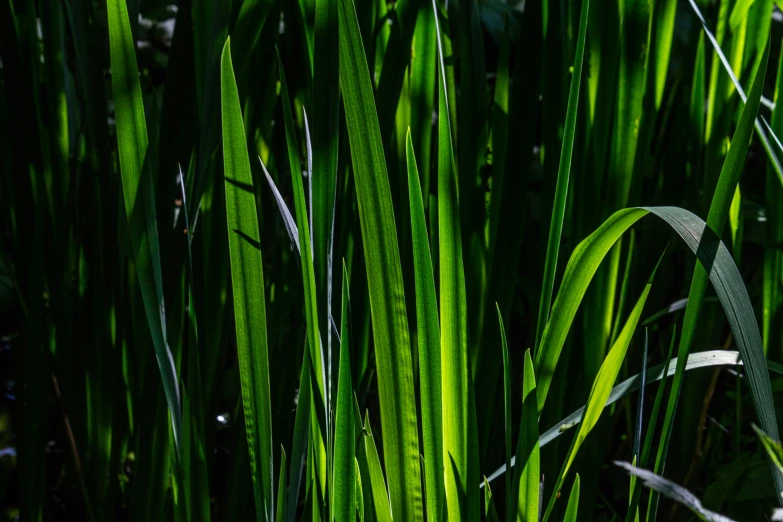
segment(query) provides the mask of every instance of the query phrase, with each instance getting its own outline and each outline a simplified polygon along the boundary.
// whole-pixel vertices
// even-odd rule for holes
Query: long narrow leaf
[[[391,501],[395,515],[401,520],[421,520],[423,516],[419,456],[419,447],[410,345],[399,251],[389,182],[371,83],[353,0],[339,0],[340,62],[340,81],[346,112],[346,116],[367,272],[376,358],[385,459]]]
[[[151,167],[147,154],[148,139],[133,39],[125,3],[120,0],[110,0],[107,5],[109,28],[110,55],[112,68],[112,87],[116,117],[120,167],[126,214],[148,324],[171,418],[175,442],[178,452],[181,432],[181,411],[179,387],[174,362],[166,338],[166,324],[161,265]]]
[[[421,399],[422,432],[425,467],[425,485],[428,520],[439,520],[443,518],[444,497],[442,440],[441,375],[440,333],[438,315],[438,307],[423,203],[416,160],[410,130],[407,136],[407,165],[414,261],[418,350],[419,356],[419,375]]]
[[[241,109],[232,66],[230,40],[226,40],[221,59],[221,89],[224,162],[228,235],[241,388],[257,520],[271,522],[274,516],[271,406],[262,255],[259,246],[259,232],[253,187]]]

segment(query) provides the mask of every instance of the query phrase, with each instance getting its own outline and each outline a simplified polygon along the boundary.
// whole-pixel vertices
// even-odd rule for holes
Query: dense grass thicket
[[[783,12],[770,0],[0,0],[0,521],[438,521],[783,520],[783,460],[778,419],[783,418],[783,136]]]

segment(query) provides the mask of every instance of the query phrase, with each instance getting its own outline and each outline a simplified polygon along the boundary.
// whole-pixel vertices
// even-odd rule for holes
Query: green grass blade
[[[384,478],[368,417],[366,415],[362,435],[363,454],[366,461],[371,489],[372,499],[375,511],[375,517],[378,522],[392,522],[392,511],[393,507],[390,503],[389,495],[386,488],[386,482]]]
[[[503,190],[506,171],[506,159],[508,154],[509,112],[509,69],[510,35],[508,18],[505,19],[505,27],[500,44],[494,96],[492,111],[491,130],[492,170],[489,218],[489,269],[493,268],[495,250],[498,237],[498,230],[504,191]]]
[[[298,497],[303,475],[305,458],[310,437],[311,379],[311,369],[309,351],[305,347],[300,378],[298,401],[295,416],[291,456],[291,469],[289,474],[286,522],[294,522],[298,503]]]
[[[408,184],[410,204],[413,247],[416,300],[417,336],[418,340],[422,435],[424,451],[426,504],[429,521],[443,519],[444,496],[442,440],[441,374],[440,333],[438,315],[438,306],[423,203],[413,143],[410,130],[407,135],[407,152]]]
[[[700,33],[696,54],[693,74],[690,104],[690,130],[689,134],[690,162],[690,167],[689,176],[693,177],[702,172],[702,153],[705,124],[705,52],[704,33]]]
[[[335,200],[337,189],[338,152],[339,144],[339,60],[338,9],[337,2],[329,0],[316,0],[315,7],[313,82],[313,123],[312,146],[313,150],[312,205],[311,211],[315,277],[318,301],[319,321],[326,337],[327,353],[332,354],[331,316],[332,278],[332,260]]]
[[[116,114],[119,157],[126,214],[148,324],[171,418],[175,442],[178,452],[181,432],[181,411],[179,387],[173,359],[166,338],[166,322],[156,216],[156,211],[150,167],[147,157],[148,142],[144,110],[136,63],[134,39],[131,33],[125,3],[120,0],[110,0],[107,5],[109,28],[110,55],[112,68],[112,89]]]
[[[357,459],[354,459],[354,465],[355,469],[354,474],[355,479],[356,517],[360,522],[364,522],[365,516],[364,496],[360,474],[360,466]]]
[[[671,53],[674,34],[675,19],[677,4],[677,0],[658,0],[655,4],[654,14],[655,34],[653,39],[654,53],[654,60],[653,69],[655,90],[654,95],[655,108],[656,112],[660,110],[664,92]]]
[[[544,521],[548,520],[554,506],[556,498],[556,494],[560,489],[568,473],[581,446],[598,421],[620,371],[633,335],[635,331],[651,288],[657,264],[642,293],[630,314],[615,343],[607,355],[594,380],[586,406],[577,434],[573,440],[567,457],[564,463],[543,518]]]
[[[503,362],[504,418],[505,449],[506,469],[510,469],[512,456],[512,439],[511,424],[512,420],[511,395],[511,372],[506,334],[499,306],[496,303],[500,332]],[[512,474],[506,473],[506,520],[512,520]]]
[[[340,44],[340,81],[346,113],[347,124],[367,271],[378,379],[385,462],[389,480],[389,491],[394,512],[399,520],[422,520],[422,506],[418,436],[411,355],[401,268],[390,188],[370,78],[362,43],[353,0],[339,0]]]
[[[223,146],[228,234],[236,332],[241,388],[257,520],[272,521],[274,516],[271,406],[262,255],[259,246],[259,231],[254,193],[242,115],[231,60],[230,39],[226,40],[221,59],[221,90]]]
[[[411,71],[410,84],[411,95],[410,106],[410,124],[415,131],[412,137],[413,147],[420,164],[419,168],[422,190],[425,206],[429,204],[430,189],[431,151],[433,129],[432,116],[436,86],[437,55],[434,13],[423,1],[419,8],[414,34],[413,51],[410,67]]]
[[[340,352],[335,423],[333,473],[332,520],[337,521],[350,520],[354,518],[356,508],[355,503],[355,447],[353,391],[350,360],[349,305],[348,274],[343,263],[342,307],[340,341]]]
[[[770,437],[754,424],[753,428],[760,440],[771,461],[772,461],[780,474],[783,474],[783,447],[780,442]]]
[[[564,522],[576,522],[577,520],[579,499],[580,487],[580,477],[577,472],[575,479],[569,498],[564,518]]]
[[[515,490],[519,488],[516,503],[516,520],[519,522],[539,520],[540,500],[540,449],[537,402],[536,378],[530,350],[525,351],[525,361],[523,381],[523,394],[522,415],[520,427],[520,434],[515,458],[520,464],[515,471],[513,484]]]
[[[773,248],[767,248],[764,252],[763,285],[763,299],[762,332],[766,352],[780,358],[783,345],[780,331],[773,326],[783,304],[783,294],[780,283],[780,275],[783,271],[783,254],[780,250]],[[767,167],[765,190],[765,200],[767,213],[767,221],[766,244],[771,245],[783,243],[783,221],[779,204],[783,197],[783,189],[777,179],[774,165],[770,162]],[[783,55],[781,55],[778,65],[774,99],[776,106],[771,118],[771,130],[779,135],[783,135],[783,107],[777,104],[783,103],[781,95],[783,91]]]
[[[759,106],[769,52],[769,43],[760,60],[747,102],[744,107],[714,193],[707,220],[707,228],[719,237],[727,220],[732,199],[743,168]],[[713,279],[713,285],[721,298],[721,289],[717,286],[713,278],[719,267],[709,259],[696,266],[692,280],[678,352],[678,358],[683,364],[690,350],[695,334],[697,320],[706,291],[708,278]],[[765,364],[763,348],[757,352],[755,344],[761,342],[752,308],[749,303],[735,314],[726,312],[733,332],[740,324],[750,327],[743,338],[735,334],[736,340],[745,361],[753,366]],[[766,394],[771,392],[768,377],[757,368],[755,372],[748,372],[748,379],[759,420],[765,430],[771,428],[777,436],[777,428],[771,397],[766,399]],[[683,379],[675,376],[663,428],[664,440],[669,439]],[[702,238],[708,240],[697,248],[703,253],[708,244],[713,243],[712,249],[720,256],[719,246],[726,249],[717,239]],[[666,444],[659,447],[657,460],[665,460]],[[783,490],[783,479],[775,475],[778,488]],[[744,292],[743,281],[739,278],[733,285],[741,285]]]
[[[485,477],[484,482],[484,494],[485,502],[484,506],[485,520],[488,522],[499,522],[496,508],[494,498],[492,494],[491,489]]]
[[[561,238],[565,214],[573,150],[581,82],[589,8],[589,0],[583,0],[582,4],[579,27],[579,32],[568,101],[561,153],[559,163],[554,201],[548,237],[541,294],[540,298],[536,331],[536,341],[534,347],[538,349],[545,325],[548,321]]]
[[[660,408],[662,404],[669,373],[668,371],[663,373],[660,385],[656,394],[655,401],[650,416],[650,420],[639,460],[635,459],[634,464],[640,467],[646,467],[651,450],[659,415]],[[641,482],[632,479],[632,492],[626,522],[634,522],[638,517],[638,505],[641,495]],[[675,324],[666,361],[663,367],[668,369],[672,369],[671,360],[673,355],[676,336],[676,326]],[[640,390],[647,384],[644,378],[640,386]],[[642,412],[641,402],[640,400],[639,416]]]
[[[612,215],[603,225],[577,247],[569,262],[548,324],[545,330],[537,360],[537,376],[539,383],[538,405],[541,412],[554,370],[571,323],[588,284],[597,269],[598,265],[615,242],[626,230],[647,213],[652,213],[662,219],[678,233],[703,265],[710,267],[709,277],[723,307],[746,366],[748,381],[759,420],[765,430],[772,430],[777,434],[773,403],[760,336],[750,300],[740,274],[727,249],[701,219],[685,210],[674,207],[651,207],[620,210]],[[687,360],[686,356],[680,359],[680,365]]]
[[[455,522],[465,519],[468,515],[474,490],[467,491],[469,467],[468,414],[469,388],[466,291],[463,265],[457,173],[453,146],[445,70],[445,59],[442,48],[440,30],[436,28],[439,48],[438,112],[438,231],[440,274],[441,361],[443,422],[443,458],[445,466],[445,483],[447,517]]]
[[[720,60],[733,85],[743,102],[747,104],[747,97],[728,60],[722,50],[719,41],[708,28],[706,21],[694,0],[688,0],[691,6],[702,25],[702,27],[712,46],[716,57]],[[781,185],[783,185],[783,165],[780,157],[771,146],[764,123],[763,117],[756,117],[754,124],[755,130],[762,143],[764,149]],[[708,114],[707,132],[710,132],[710,115]],[[711,84],[710,95],[714,94],[712,88],[713,81],[711,77]],[[766,60],[762,54],[762,60]],[[755,116],[758,111],[754,111]]]
[[[286,503],[287,498],[286,495],[286,473],[287,461],[284,447],[281,445],[280,449],[281,454],[278,483],[276,512],[275,521],[278,522],[282,522],[285,520],[287,508]]]
[[[715,350],[690,354],[684,371],[690,371],[698,369],[719,366],[742,366],[742,360],[738,351]],[[558,422],[551,428],[542,434],[539,439],[540,446],[546,445],[567,432],[581,421],[585,409],[583,406]],[[638,374],[627,379],[613,388],[604,407],[610,406],[631,393],[639,389],[643,378]],[[667,378],[676,373],[677,357],[666,363],[657,365],[647,371],[647,376],[644,380],[647,385],[663,380],[662,388]],[[771,372],[783,376],[783,365],[769,361],[768,365]],[[489,476],[488,481],[492,482],[507,470],[504,464]],[[516,457],[512,461],[512,467],[516,464]]]
[[[282,61],[278,52],[277,56],[279,65],[281,101],[283,106],[284,123],[289,163],[294,194],[295,211],[300,249],[301,272],[304,294],[305,314],[307,329],[307,339],[318,391],[320,395],[319,403],[323,403],[325,414],[319,417],[327,450],[331,449],[330,407],[331,401],[327,378],[326,358],[319,328],[313,248],[309,217],[299,156],[299,143],[296,136],[286,78]],[[331,456],[327,455],[326,468]]]

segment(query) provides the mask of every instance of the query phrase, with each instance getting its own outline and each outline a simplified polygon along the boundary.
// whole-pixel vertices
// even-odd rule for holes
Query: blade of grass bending
[[[740,176],[742,172],[759,106],[769,54],[769,41],[760,59],[749,95],[741,114],[713,196],[707,220],[707,228],[720,237],[727,219],[732,199]],[[690,350],[707,285],[707,278],[712,279],[717,266],[709,259],[697,265],[693,274],[678,353],[679,360],[684,362]],[[752,373],[748,371],[748,379],[759,419],[765,429],[772,429],[777,436],[774,408],[770,397],[769,401],[763,399],[763,395],[770,391],[770,383],[766,374],[757,370]],[[762,344],[753,312],[751,307],[738,311],[739,316],[727,315],[733,331],[737,322],[744,321],[752,325],[751,332],[741,339],[735,333],[735,339],[747,364],[752,356],[757,364],[765,364],[763,346],[759,352],[747,352],[749,345]],[[663,427],[662,440],[668,441],[670,436],[680,392],[684,373],[680,372],[674,379]],[[662,467],[655,472],[662,473],[668,447],[668,443],[659,445],[657,459]],[[717,250],[713,245],[717,243],[725,250],[722,243],[707,239],[706,243],[698,246],[700,252],[711,248]],[[778,489],[783,489],[783,479],[774,475]],[[712,282],[720,298],[721,289]],[[741,278],[736,284],[743,285]]]
[[[537,404],[536,395],[537,395],[536,380],[530,348],[525,353],[522,400],[522,417],[520,423],[520,432],[515,459],[521,463],[515,471],[512,491],[519,491],[512,501],[512,511],[516,512],[516,521],[540,521],[541,494],[540,481],[540,445]]]
[[[738,351],[714,350],[691,354],[685,366],[685,371],[717,366],[742,366],[742,360]],[[582,407],[561,420],[539,437],[540,446],[546,445],[572,428],[581,421],[585,408]],[[641,376],[637,374],[614,387],[604,407],[610,406],[622,398],[639,389],[642,380]],[[655,366],[648,370],[645,381],[647,385],[663,380],[662,388],[667,378],[675,374],[677,362],[677,357],[666,363]],[[769,371],[783,376],[783,365],[768,361]],[[504,464],[489,476],[488,481],[492,482],[507,470]],[[512,458],[512,467],[515,466],[516,458]],[[661,387],[658,394],[662,394]]]
[[[351,378],[349,320],[349,293],[348,284],[349,280],[346,268],[343,262],[342,308],[341,319],[340,347],[334,442],[333,476],[332,515],[331,520],[336,521],[350,520],[354,518],[356,508],[355,503],[355,447],[353,389]]]
[[[743,102],[747,104],[747,97],[732,68],[715,37],[708,27],[706,21],[694,0],[688,0],[690,4],[722,65],[732,82],[736,90]],[[764,149],[781,185],[783,185],[783,168],[780,157],[775,152],[771,146],[767,132],[777,138],[769,127],[762,116],[755,117],[754,126],[755,130],[762,143]],[[755,116],[758,111],[753,111]]]
[[[566,206],[575,134],[582,73],[589,7],[589,0],[583,0],[580,17],[579,31],[569,94],[561,153],[559,163],[554,202],[549,231],[536,330],[536,340],[534,348],[537,353],[549,315],[561,237]]]
[[[340,46],[340,82],[345,106],[352,108],[345,113],[357,196],[361,233],[366,261],[380,399],[381,427],[384,437],[384,454],[392,508],[399,520],[421,520],[423,516],[421,489],[417,419],[410,345],[401,268],[390,188],[370,78],[353,1],[339,0]]]
[[[417,330],[421,403],[421,418],[425,468],[425,489],[428,520],[441,520],[443,516],[444,499],[442,433],[440,333],[438,315],[438,306],[424,210],[417,166],[411,134],[408,129],[407,140],[407,163],[415,278]]]
[[[126,4],[120,0],[110,0],[107,5],[109,31],[110,57],[112,69],[112,89],[115,107],[120,167],[127,220],[148,324],[171,418],[175,444],[178,452],[181,433],[181,411],[179,387],[173,359],[166,338],[165,308],[163,298],[162,279],[154,197],[150,166],[146,158],[148,141],[133,37],[131,33]]]
[[[511,403],[511,373],[507,341],[505,330],[499,306],[496,303],[496,307],[498,318],[500,332],[503,364],[504,402],[504,423],[505,445],[505,459],[507,469],[511,467],[512,449],[511,414],[512,414]],[[506,520],[512,521],[512,475],[507,473],[506,476]]]
[[[686,489],[648,470],[635,467],[629,463],[614,461],[615,465],[625,469],[628,473],[641,479],[648,488],[655,490],[684,505],[690,509],[700,520],[704,520],[710,522],[733,522],[732,519],[705,509],[698,498]]]
[[[580,477],[578,472],[575,477],[575,480],[570,493],[569,499],[564,518],[564,522],[576,522],[577,520],[580,489]]]
[[[629,316],[616,341],[610,350],[595,377],[578,431],[572,442],[567,458],[558,477],[551,497],[543,517],[544,522],[548,520],[557,498],[557,493],[560,489],[568,473],[581,446],[598,421],[620,371],[633,335],[650,291],[655,274],[663,256],[661,256]]]
[[[577,308],[600,262],[619,237],[639,219],[649,213],[655,214],[676,231],[703,265],[710,267],[709,277],[725,312],[744,362],[747,368],[747,375],[756,411],[763,428],[777,434],[777,429],[770,385],[760,335],[748,294],[738,270],[725,246],[702,220],[686,210],[675,207],[646,207],[620,210],[607,219],[602,226],[577,246],[566,268],[560,291],[554,304],[550,320],[545,330],[537,360],[537,375],[540,393],[538,399],[539,413],[543,407],[555,367]],[[678,360],[683,365],[688,358],[684,356]]]
[[[271,406],[262,254],[259,245],[259,229],[246,140],[238,94],[233,72],[229,38],[225,43],[221,59],[221,88],[223,149],[228,236],[241,388],[257,520],[272,521],[274,516]]]

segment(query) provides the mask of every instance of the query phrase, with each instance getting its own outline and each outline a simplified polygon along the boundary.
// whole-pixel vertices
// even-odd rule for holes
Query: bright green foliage
[[[576,475],[569,498],[564,519],[564,522],[575,522],[577,521],[580,487],[580,478],[578,473]]]
[[[624,519],[628,522],[680,519],[689,507],[701,517],[762,520],[782,501],[777,416],[783,366],[783,109],[783,60],[772,0],[620,0],[616,2],[483,0],[220,0],[0,0],[0,520],[181,521],[463,522]],[[630,480],[609,464],[610,458],[630,463]],[[661,494],[685,501],[673,509]]]
[[[227,218],[232,281],[243,406],[257,519],[271,521],[274,515],[273,493],[272,430],[265,302],[262,257],[258,246],[259,230],[243,124],[231,58],[230,40],[226,40],[221,60],[221,90]]]
[[[368,70],[353,1],[339,0],[340,39],[340,81],[344,104],[357,109],[345,112],[355,180],[359,219],[366,262],[378,375],[385,457],[391,504],[396,515],[406,520],[421,520],[423,510],[420,483],[419,448],[410,346],[404,291],[391,197],[379,127]]]

